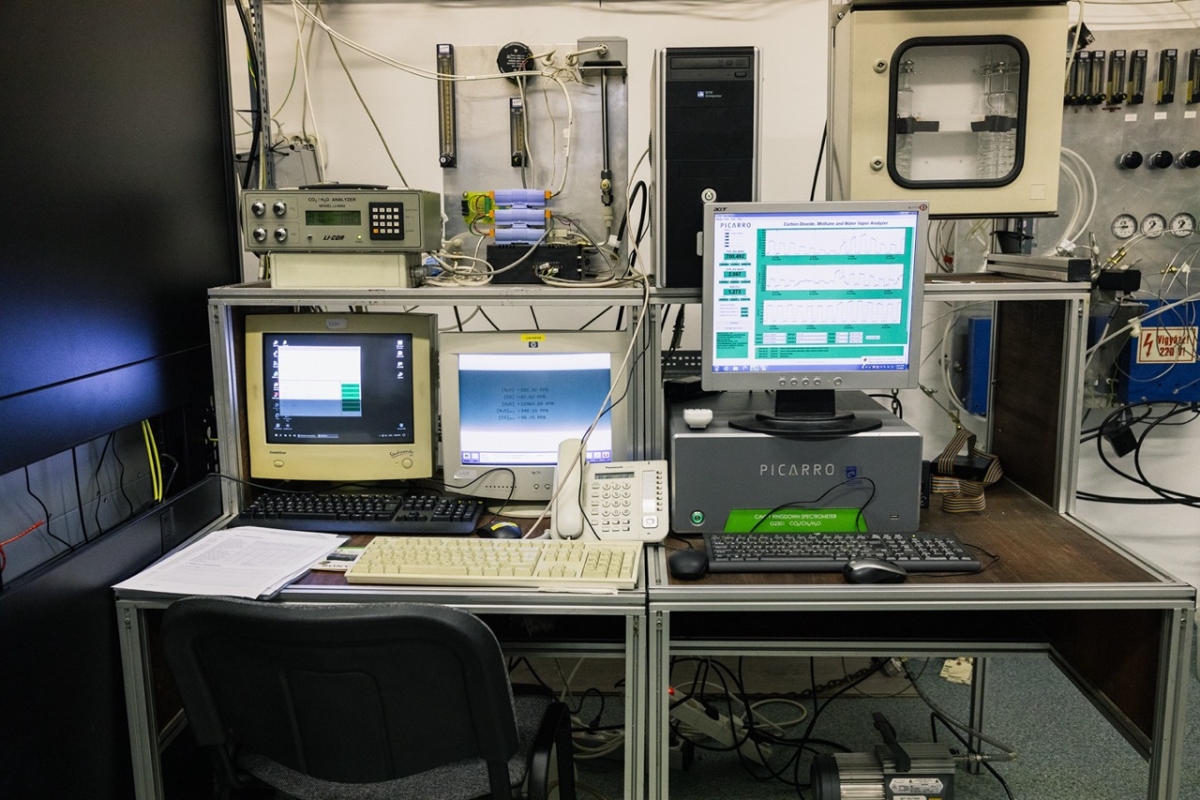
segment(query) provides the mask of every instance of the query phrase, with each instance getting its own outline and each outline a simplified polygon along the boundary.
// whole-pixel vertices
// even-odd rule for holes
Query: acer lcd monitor
[[[703,279],[702,388],[720,391],[774,391],[775,411],[730,422],[741,429],[782,436],[820,438],[841,436],[878,427],[879,420],[836,409],[837,390],[883,390],[917,388],[928,204],[914,201],[848,202],[749,202],[705,205],[703,235]]]

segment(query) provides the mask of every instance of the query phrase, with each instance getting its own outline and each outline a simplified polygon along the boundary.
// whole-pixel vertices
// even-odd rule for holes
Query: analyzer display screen
[[[361,212],[357,210],[305,210],[305,224],[312,226],[361,226]]]
[[[915,368],[911,337],[914,285],[923,276],[913,268],[919,246],[917,211],[715,212],[709,246],[713,248],[711,328],[712,372],[852,372],[909,370]]]

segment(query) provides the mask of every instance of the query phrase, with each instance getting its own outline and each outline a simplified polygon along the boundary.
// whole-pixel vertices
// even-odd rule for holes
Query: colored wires
[[[4,552],[3,548],[7,545],[22,538],[45,524],[45,520],[40,520],[30,526],[20,533],[0,543],[0,572],[7,566],[7,558]]]
[[[147,455],[152,486],[153,500],[157,502],[162,502],[165,492],[162,474],[162,464],[152,427],[149,420],[143,420],[141,424]]]

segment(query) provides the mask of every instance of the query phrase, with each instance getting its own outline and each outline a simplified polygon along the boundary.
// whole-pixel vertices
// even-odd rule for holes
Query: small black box
[[[584,263],[582,245],[547,245],[543,244],[536,247],[518,266],[504,271],[500,271],[520,260],[529,253],[530,247],[526,245],[490,245],[487,249],[487,259],[495,271],[491,284],[538,284],[542,282],[535,272],[535,267],[540,268],[548,264],[552,275],[567,280],[580,280],[583,276]]]

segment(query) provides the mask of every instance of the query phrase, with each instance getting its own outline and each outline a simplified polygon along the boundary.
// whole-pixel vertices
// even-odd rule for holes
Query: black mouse
[[[481,538],[502,539],[518,539],[523,538],[523,531],[516,523],[505,521],[496,521],[480,527],[475,530],[475,534]]]
[[[702,577],[707,573],[708,563],[706,554],[702,550],[688,549],[682,549],[671,552],[667,557],[668,570],[672,577],[683,580],[694,580]]]
[[[904,567],[896,563],[876,558],[858,558],[847,562],[843,568],[843,573],[847,582],[858,584],[887,583],[896,583],[903,582],[908,574]]]

